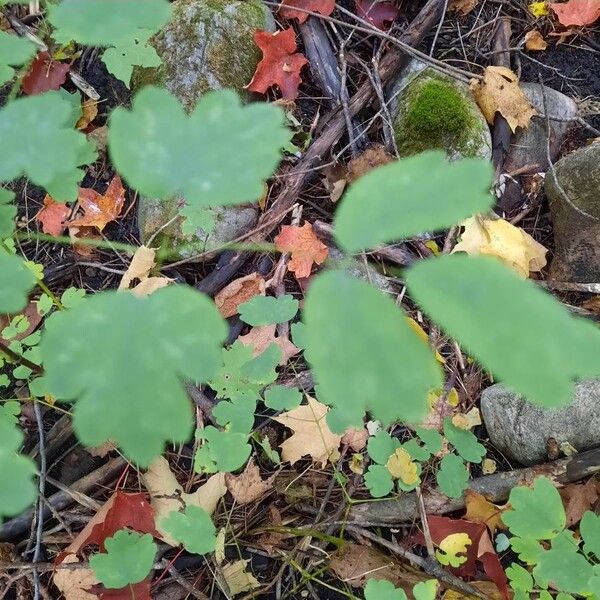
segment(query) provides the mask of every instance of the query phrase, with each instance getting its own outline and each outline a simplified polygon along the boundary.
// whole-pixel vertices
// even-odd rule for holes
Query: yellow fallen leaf
[[[148,277],[135,286],[131,291],[135,296],[142,297],[148,296],[158,290],[163,288],[172,283],[172,279],[165,277]]]
[[[139,283],[131,289],[131,292],[138,297],[146,296],[170,284],[172,280],[166,277],[149,277],[151,269],[155,266],[155,250],[141,245],[136,251],[128,268],[122,278],[118,289],[129,289],[133,280],[139,280]]]
[[[526,33],[524,38],[525,44],[526,49],[530,51],[541,51],[546,50],[548,44],[544,39],[541,33],[537,30],[531,30]]]
[[[531,271],[540,271],[546,264],[546,248],[540,244],[524,231],[502,219],[493,220],[482,216],[476,216],[468,219],[462,223],[464,230],[460,241],[451,252],[464,252],[474,255],[487,255],[497,257],[524,277],[528,277]]]
[[[215,561],[217,565],[221,565],[225,558],[225,548],[226,530],[225,526],[218,531],[216,538],[215,547],[214,555],[215,553]]]
[[[417,464],[412,459],[409,453],[404,448],[397,448],[387,461],[386,466],[388,470],[393,477],[402,481],[405,485],[410,486],[416,484],[419,480],[417,468]]]
[[[260,587],[259,581],[250,573],[245,570],[249,560],[239,560],[232,563],[227,564],[222,567],[222,573],[229,590],[231,597],[247,591]]]
[[[538,2],[533,2],[528,5],[529,11],[534,17],[539,18],[549,15],[549,9],[547,1],[536,1]]]
[[[472,541],[468,534],[464,533],[456,533],[448,536],[439,543],[439,550],[435,551],[436,557],[441,564],[450,566],[457,567],[464,563],[468,558],[463,555],[467,552],[467,547],[471,545]]]
[[[410,317],[406,316],[406,319],[409,325],[421,340],[430,346],[429,338],[427,334],[424,330],[419,324],[416,320]],[[440,363],[444,363],[445,360],[437,350],[436,352],[436,358]]]
[[[429,407],[428,413],[422,425],[426,428],[441,430],[443,426],[444,419],[450,417],[454,414],[454,410],[458,405],[460,400],[457,392],[455,388],[451,388],[447,393],[442,389],[430,390],[427,395],[427,399]]]
[[[482,473],[485,475],[492,474],[496,472],[497,468],[497,463],[493,460],[488,458],[484,458],[482,462]]]
[[[353,453],[349,465],[350,470],[358,475],[362,475],[364,472],[364,459],[362,454],[357,453]]]
[[[499,66],[489,66],[485,69],[483,81],[472,79],[470,87],[478,104],[488,123],[493,124],[497,111],[505,118],[514,133],[518,127],[527,128],[532,117],[538,114],[521,88],[516,74],[508,68]]]
[[[469,521],[485,524],[488,528],[493,538],[498,528],[505,529],[502,519],[502,514],[508,507],[508,505],[501,507],[494,504],[489,501],[482,495],[472,490],[467,489],[464,496],[465,500],[466,513],[464,518]]]
[[[476,426],[481,425],[482,423],[480,412],[477,407],[473,407],[466,413],[462,413],[452,416],[452,423],[456,426],[462,429],[469,430]]]

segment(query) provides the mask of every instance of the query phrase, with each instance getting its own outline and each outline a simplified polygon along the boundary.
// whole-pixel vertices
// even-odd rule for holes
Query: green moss
[[[472,137],[472,129],[477,123],[461,93],[450,84],[440,79],[429,77],[421,84],[417,81],[406,100],[407,109],[402,119],[398,119],[395,125],[396,136],[399,143],[399,150],[402,155],[414,154],[429,149],[437,148],[446,150],[453,149],[460,150],[469,156],[468,142]]]

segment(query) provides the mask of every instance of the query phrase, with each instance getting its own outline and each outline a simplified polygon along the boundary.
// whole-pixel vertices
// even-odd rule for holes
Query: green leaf
[[[116,45],[139,34],[140,30],[149,30],[150,35],[158,30],[170,19],[170,8],[168,0],[120,0],[116,3],[112,0],[63,0],[60,4],[49,7],[48,19],[55,29],[53,36],[59,44],[66,44],[72,40],[84,45],[93,46],[105,46]]]
[[[432,580],[423,581],[416,584],[415,585],[412,590],[415,600],[435,600],[437,596],[437,593],[439,585],[437,579],[430,579]]]
[[[299,302],[290,295],[285,295],[278,297],[258,295],[241,304],[238,308],[241,320],[252,326],[262,326],[277,323],[282,323],[291,320],[296,314],[298,310]]]
[[[436,480],[442,492],[450,498],[459,498],[468,486],[469,474],[467,469],[462,459],[454,454],[448,454],[441,460],[439,469],[436,475]]]
[[[4,31],[0,31],[0,86],[13,78],[15,72],[12,67],[20,66],[33,57],[36,53],[36,46],[30,40],[14,35],[8,33]]]
[[[265,390],[264,401],[265,405],[270,408],[277,411],[289,411],[299,406],[302,401],[302,393],[296,388],[292,388],[281,385],[275,385]]]
[[[210,515],[203,509],[197,506],[190,505],[185,508],[184,512],[172,512],[165,518],[161,522],[161,527],[177,541],[181,543],[188,552],[195,554],[203,555],[213,551],[216,544],[216,530]]]
[[[305,349],[306,345],[306,327],[304,323],[300,322],[296,322],[291,325],[291,330],[292,340],[295,346],[301,349]]]
[[[510,581],[511,588],[514,590],[520,590],[525,592],[529,592],[533,590],[534,583],[532,575],[523,567],[516,563],[512,563],[506,570],[506,574]]]
[[[57,92],[50,91],[43,94],[17,99],[7,104],[0,112],[0,182],[11,180],[24,175],[30,178],[33,183],[42,187],[56,200],[76,200],[79,182],[83,175],[82,170],[76,167],[90,163],[95,157],[94,145],[86,139],[85,135],[71,128],[71,105]],[[49,148],[59,148],[61,151],[51,152]],[[27,130],[27,135],[23,135],[23,130]]]
[[[509,498],[511,509],[503,513],[502,520],[513,535],[524,538],[531,538],[537,540],[546,540],[551,539],[560,533],[565,528],[566,518],[560,495],[552,483],[546,477],[540,477],[535,480],[532,488],[520,486],[512,489]]]
[[[12,236],[14,229],[14,220],[17,213],[17,209],[13,202],[14,196],[13,192],[0,187],[0,240]]]
[[[407,596],[403,590],[395,587],[391,582],[383,579],[379,580],[371,578],[367,582],[365,589],[365,600],[407,600]]]
[[[97,446],[108,440],[118,443],[128,457],[142,466],[147,466],[162,450],[166,441],[183,442],[187,440],[193,425],[191,406],[181,380],[187,378],[200,382],[207,380],[216,373],[221,362],[221,345],[227,334],[227,327],[212,302],[200,293],[184,286],[171,286],[160,290],[146,298],[138,298],[128,293],[98,293],[68,311],[54,313],[47,321],[41,344],[46,386],[56,398],[62,401],[77,399],[74,410],[74,427],[80,441],[87,446]]]
[[[107,553],[99,553],[90,557],[89,562],[91,568],[99,581],[108,589],[119,589],[131,584],[137,583],[145,579],[151,571],[156,553],[157,548],[150,533],[142,534],[126,530],[119,530],[114,535],[103,542]]]
[[[421,446],[417,440],[414,438],[409,440],[401,445],[402,448],[407,451],[413,460],[421,462],[427,461],[431,455],[425,446]]]
[[[235,401],[222,400],[213,409],[213,415],[218,424],[226,428],[233,433],[249,434],[252,429],[254,424],[256,407],[256,399],[239,399]]]
[[[64,308],[71,309],[75,307],[81,303],[85,298],[86,293],[84,289],[77,288],[73,287],[69,287],[63,292],[61,296],[60,301]]]
[[[0,247],[0,313],[13,313],[19,311],[27,304],[28,293],[36,282],[34,275],[24,264],[18,256],[6,254]]]
[[[373,170],[354,183],[346,194],[335,216],[334,227],[336,238],[346,251],[355,252],[425,232],[447,228],[476,213],[485,212],[492,206],[494,200],[489,190],[492,184],[493,170],[488,160],[471,158],[449,162],[444,152],[431,151],[393,162]]]
[[[365,485],[367,486],[372,497],[377,498],[388,496],[394,487],[394,483],[391,475],[388,469],[383,465],[376,464],[370,466],[364,476]]]
[[[211,426],[208,426],[197,432],[197,437],[205,442],[198,451],[195,458],[195,471],[200,472],[232,472],[243,466],[249,457],[252,448],[247,442],[248,436],[242,433],[222,432]]]
[[[498,554],[507,550],[511,547],[511,543],[508,537],[505,533],[500,533],[496,535],[495,542],[495,549]]]
[[[240,204],[257,200],[263,192],[263,181],[272,174],[280,159],[280,149],[291,134],[284,126],[283,111],[272,105],[259,102],[243,106],[234,91],[226,90],[206,93],[188,118],[178,101],[166,91],[153,87],[146,87],[134,97],[132,111],[119,107],[111,115],[109,130],[109,148],[114,165],[133,188],[150,197],[165,199],[175,196],[183,196],[189,205],[202,206]]]
[[[441,451],[443,442],[443,438],[438,431],[434,429],[422,428],[415,428],[415,432],[419,438],[423,441],[424,445],[431,455],[434,455]]]
[[[149,44],[148,40],[153,33],[150,31],[146,31],[125,40],[115,47],[108,48],[102,55],[102,60],[106,66],[108,71],[123,82],[129,88],[134,66],[147,67],[145,68],[161,66],[161,60],[154,47]]]
[[[485,447],[477,441],[477,437],[470,431],[459,428],[454,425],[449,417],[444,420],[444,434],[447,439],[454,447],[459,455],[467,461],[476,463],[480,463],[486,452]]]
[[[533,565],[537,563],[543,550],[537,540],[530,538],[523,538],[513,537],[510,541],[510,545],[513,550],[521,561],[528,565]]]
[[[206,237],[214,231],[216,223],[216,214],[213,208],[186,204],[179,209],[179,215],[184,218],[181,228],[182,234],[189,237],[197,234],[200,228]]]
[[[585,552],[594,554],[598,558],[600,558],[600,517],[597,515],[590,511],[586,511],[580,523],[580,532],[585,544],[584,547]]]
[[[457,339],[486,368],[505,381],[507,385],[537,404],[547,407],[561,406],[570,403],[575,379],[600,374],[600,331],[594,324],[572,317],[561,304],[530,281],[524,280],[496,259],[483,256],[476,257],[456,254],[422,261],[409,270],[407,284],[414,299],[449,335]]]
[[[400,447],[400,443],[398,439],[393,437],[384,430],[379,431],[368,439],[367,450],[370,458],[378,464],[385,465],[392,454],[394,454],[395,450]]]
[[[408,324],[404,314],[391,299],[365,282],[338,271],[329,271],[318,276],[309,288],[304,308],[307,348],[305,353],[318,386],[320,401],[332,406],[327,418],[331,430],[340,432],[350,427],[362,427],[365,410],[371,411],[372,417],[386,425],[398,420],[412,422],[421,420],[427,412],[427,391],[441,385],[442,378],[439,366],[428,345],[421,340]]]
[[[276,367],[281,360],[282,353],[280,348],[275,343],[271,343],[261,354],[241,366],[241,375],[245,377],[250,381],[265,385],[273,382],[277,379]]]

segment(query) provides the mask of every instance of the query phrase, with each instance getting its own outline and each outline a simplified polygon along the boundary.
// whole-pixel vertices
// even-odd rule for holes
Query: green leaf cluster
[[[407,600],[407,596],[404,590],[395,587],[391,582],[384,579],[378,579],[370,578],[365,587],[365,600]],[[412,594],[416,600],[435,600],[439,585],[436,579],[424,581],[413,585]]]

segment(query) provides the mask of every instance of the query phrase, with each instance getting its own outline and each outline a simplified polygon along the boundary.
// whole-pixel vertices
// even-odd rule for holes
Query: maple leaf
[[[28,95],[37,95],[52,90],[59,90],[61,85],[66,81],[67,75],[70,69],[70,65],[54,61],[47,52],[40,52],[36,58],[32,63],[30,69],[22,81],[22,88],[24,93]]]
[[[310,456],[315,463],[320,463],[323,468],[328,460],[336,460],[339,455],[338,450],[342,436],[332,433],[326,421],[326,416],[330,408],[307,395],[308,403],[290,411],[281,414],[273,419],[293,430],[294,434],[281,444],[282,456],[283,461],[289,461],[292,465],[306,455]]]
[[[314,232],[311,224],[307,222],[301,227],[295,226],[283,226],[279,235],[274,240],[276,246],[281,252],[291,252],[291,259],[288,264],[289,271],[294,272],[297,279],[309,277],[313,264],[320,264],[324,262],[328,255],[328,247],[319,240]]]
[[[257,273],[254,273],[234,280],[214,296],[215,304],[223,317],[228,318],[238,313],[238,307],[255,296],[265,294],[265,280]]]
[[[561,3],[550,3],[550,7],[556,15],[560,23],[565,26],[581,26],[590,25],[600,18],[600,2],[597,0],[568,0],[567,2]]]
[[[366,21],[375,27],[382,30],[386,29],[385,24],[393,22],[398,14],[398,9],[392,2],[373,0],[355,0],[356,10],[357,16]]]
[[[263,326],[253,327],[248,334],[239,337],[239,341],[246,346],[251,346],[253,349],[253,357],[260,356],[273,342],[277,345],[281,351],[281,359],[278,365],[285,366],[290,358],[301,352],[287,337],[275,337],[276,327],[276,323]]]
[[[258,65],[255,74],[246,89],[264,94],[271,86],[276,85],[280,88],[283,98],[287,100],[295,100],[298,95],[298,88],[302,80],[300,74],[301,68],[309,62],[303,54],[296,52],[297,48],[294,29],[290,28],[274,33],[262,30],[257,30],[254,35],[255,42],[263,53],[263,58]]]
[[[104,195],[100,194],[91,188],[80,188],[78,197],[78,201],[85,214],[81,218],[71,221],[68,225],[78,227],[96,227],[100,232],[110,222],[116,219],[121,213],[124,204],[125,196],[125,191],[119,176],[115,175],[108,187]]]
[[[331,15],[335,7],[335,0],[283,0],[278,12],[284,19],[297,19],[299,23],[304,23],[310,15],[302,10],[297,10],[298,8],[317,13],[327,16]]]
[[[538,114],[519,85],[518,76],[508,68],[500,66],[490,66],[485,69],[483,81],[472,80],[470,86],[476,101],[489,124],[494,123],[496,113],[499,112],[506,120],[514,134],[518,127],[527,128],[532,117]]]
[[[65,220],[71,210],[66,204],[57,202],[49,195],[46,195],[43,201],[43,208],[36,214],[35,219],[42,224],[42,231],[47,234],[54,236],[58,236],[65,230]]]

